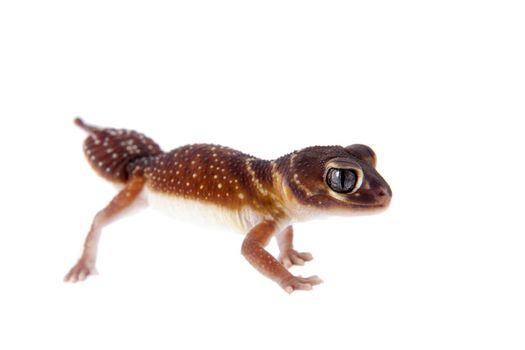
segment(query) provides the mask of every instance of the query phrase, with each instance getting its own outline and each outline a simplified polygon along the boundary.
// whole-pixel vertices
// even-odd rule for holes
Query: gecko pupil
[[[327,183],[332,190],[339,193],[346,193],[352,191],[356,185],[357,179],[356,173],[350,169],[340,169],[332,168],[328,171],[327,178]]]

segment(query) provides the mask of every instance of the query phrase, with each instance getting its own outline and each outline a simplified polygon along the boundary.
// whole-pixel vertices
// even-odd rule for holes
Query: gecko
[[[188,209],[203,217],[241,232],[245,234],[240,252],[254,268],[290,293],[297,290],[309,290],[323,281],[317,276],[304,277],[294,275],[288,270],[294,265],[303,265],[314,258],[310,253],[298,252],[293,245],[293,224],[320,217],[332,215],[340,216],[380,212],[389,206],[392,196],[391,188],[376,169],[376,153],[369,147],[360,143],[347,146],[312,146],[290,153],[271,161],[257,158],[230,148],[211,144],[195,144],[183,146],[166,153],[151,138],[132,130],[96,127],[85,123],[81,118],[75,118],[74,123],[88,133],[83,149],[88,162],[97,174],[116,185],[120,190],[109,203],[95,215],[85,241],[81,256],[63,279],[67,282],[81,281],[96,273],[97,249],[103,227],[131,209],[140,201],[176,216]],[[276,237],[279,254],[276,259],[265,248],[272,237]]]

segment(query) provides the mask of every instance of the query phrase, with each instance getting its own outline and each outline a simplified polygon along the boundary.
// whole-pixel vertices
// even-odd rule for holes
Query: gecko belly
[[[215,204],[190,199],[170,194],[160,193],[146,186],[144,190],[145,197],[151,207],[171,217],[206,225],[211,225],[233,230],[242,233],[247,233],[251,228],[264,219],[264,216],[247,207],[236,210],[225,208]]]

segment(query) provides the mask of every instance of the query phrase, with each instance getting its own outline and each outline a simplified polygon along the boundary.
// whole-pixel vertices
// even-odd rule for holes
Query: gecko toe
[[[289,268],[293,266],[294,264],[290,258],[289,256],[285,256],[280,258],[280,261],[284,267],[288,269]]]
[[[64,281],[67,282],[75,283],[79,281],[84,281],[88,276],[97,274],[96,267],[95,269],[94,264],[86,262],[86,261],[82,259],[77,262],[77,264],[71,268],[64,278]]]
[[[324,282],[317,276],[304,277],[300,276],[293,276],[282,284],[282,286],[285,291],[290,294],[296,290],[306,290],[304,291],[312,290],[314,286]]]
[[[312,260],[313,258],[312,254],[309,253],[299,252],[296,251],[292,249],[280,254],[279,259],[280,263],[287,268],[289,268],[294,265],[302,266],[307,262]]]
[[[297,253],[298,257],[303,260],[305,261],[309,261],[313,260],[313,257],[311,253],[305,252],[301,252],[303,253]]]

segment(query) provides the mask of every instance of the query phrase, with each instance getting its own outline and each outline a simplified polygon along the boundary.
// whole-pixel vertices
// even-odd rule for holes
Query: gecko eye
[[[340,193],[346,193],[350,192],[355,188],[357,181],[357,175],[354,170],[348,169],[343,169],[331,168],[328,172],[326,177],[326,181],[329,187],[334,191]]]

